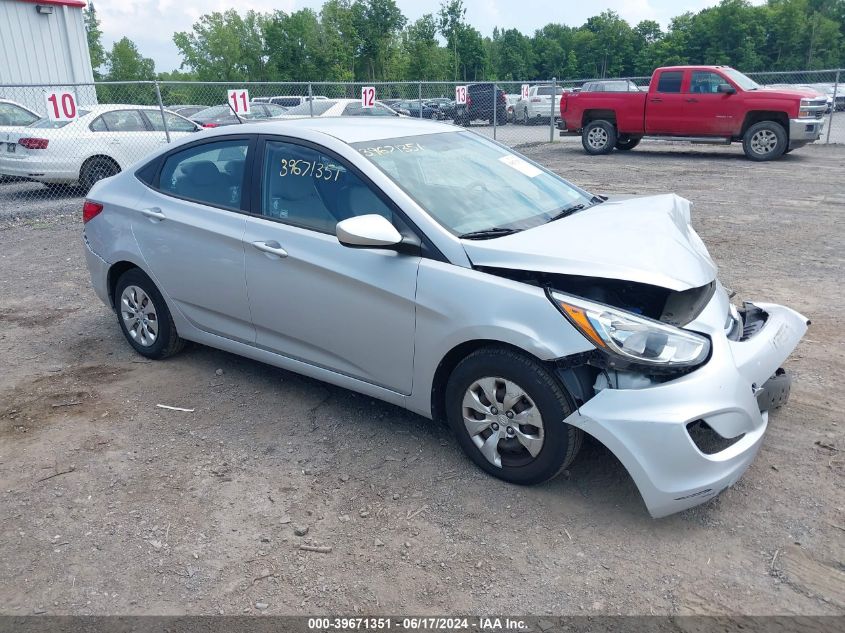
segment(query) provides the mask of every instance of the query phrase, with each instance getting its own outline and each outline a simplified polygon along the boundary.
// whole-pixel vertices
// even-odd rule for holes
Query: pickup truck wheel
[[[614,125],[610,122],[606,120],[594,120],[587,124],[582,131],[582,144],[584,149],[588,154],[593,155],[609,154],[614,148],[617,142],[617,133]]]
[[[615,145],[616,149],[623,151],[631,150],[637,146],[640,142],[641,138],[626,136],[628,135],[620,135]]]
[[[788,144],[787,135],[782,125],[773,121],[762,121],[749,127],[743,138],[743,148],[746,156],[751,160],[760,161],[770,160],[781,156],[787,148]]]

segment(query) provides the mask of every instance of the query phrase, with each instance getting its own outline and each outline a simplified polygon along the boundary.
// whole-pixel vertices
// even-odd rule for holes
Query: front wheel
[[[604,120],[592,120],[582,129],[582,145],[585,151],[591,155],[596,155],[609,154],[614,148],[617,142],[617,133],[614,125],[610,121]]]
[[[179,337],[170,312],[161,294],[150,278],[139,269],[133,268],[124,273],[118,280],[115,290],[115,306],[121,328],[128,342],[139,354],[152,359],[162,359],[177,353],[184,345],[183,340]]]
[[[573,412],[573,405],[560,383],[541,363],[526,355],[505,348],[484,348],[473,353],[459,363],[450,376],[446,390],[447,419],[464,451],[479,467],[496,477],[512,483],[527,485],[539,483],[552,478],[573,461],[582,443],[583,435],[581,430],[563,422]]]
[[[788,145],[787,135],[782,125],[774,121],[762,121],[749,127],[743,137],[743,147],[746,157],[755,161],[765,161],[777,158],[784,154]]]

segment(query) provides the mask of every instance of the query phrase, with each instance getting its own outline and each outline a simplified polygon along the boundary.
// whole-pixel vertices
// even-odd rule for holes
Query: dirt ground
[[[554,481],[532,488],[515,487],[486,476],[465,458],[445,427],[372,399],[209,348],[193,346],[171,360],[150,364],[123,342],[116,320],[91,291],[82,254],[78,203],[37,207],[15,218],[13,195],[0,198],[0,308],[0,614],[346,614],[363,613],[472,614],[845,614],[844,349],[845,147],[807,147],[771,164],[748,163],[737,148],[718,149],[645,143],[633,152],[590,158],[574,143],[528,147],[524,152],[596,193],[643,194],[674,191],[694,201],[693,222],[720,266],[722,280],[741,297],[786,303],[812,318],[812,327],[786,365],[796,376],[790,405],[772,415],[766,440],[754,465],[734,487],[704,506],[660,520],[650,519],[629,476],[607,450],[589,441],[572,468]],[[300,551],[302,543],[332,548],[328,553]],[[191,412],[160,409],[157,403],[195,409]]]

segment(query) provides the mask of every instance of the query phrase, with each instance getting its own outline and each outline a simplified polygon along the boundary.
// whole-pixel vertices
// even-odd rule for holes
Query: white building
[[[66,90],[74,91],[80,104],[96,104],[96,93],[93,86],[69,87],[61,84],[77,84],[94,83],[83,18],[83,9],[87,4],[81,0],[0,0],[0,97],[17,101],[39,112],[45,113],[45,92]],[[20,87],[21,84],[43,84],[43,87]]]

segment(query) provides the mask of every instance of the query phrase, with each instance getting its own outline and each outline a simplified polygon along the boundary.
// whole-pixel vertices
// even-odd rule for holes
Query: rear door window
[[[660,75],[657,87],[657,92],[662,93],[680,93],[683,80],[683,71],[663,71]]]
[[[144,132],[148,131],[146,124],[139,111],[135,110],[120,110],[103,113],[100,118],[108,131],[113,132]]]
[[[173,153],[164,160],[159,179],[159,190],[163,193],[217,207],[233,209],[240,209],[242,204],[245,167],[250,140],[246,139],[231,139],[204,143]]]

